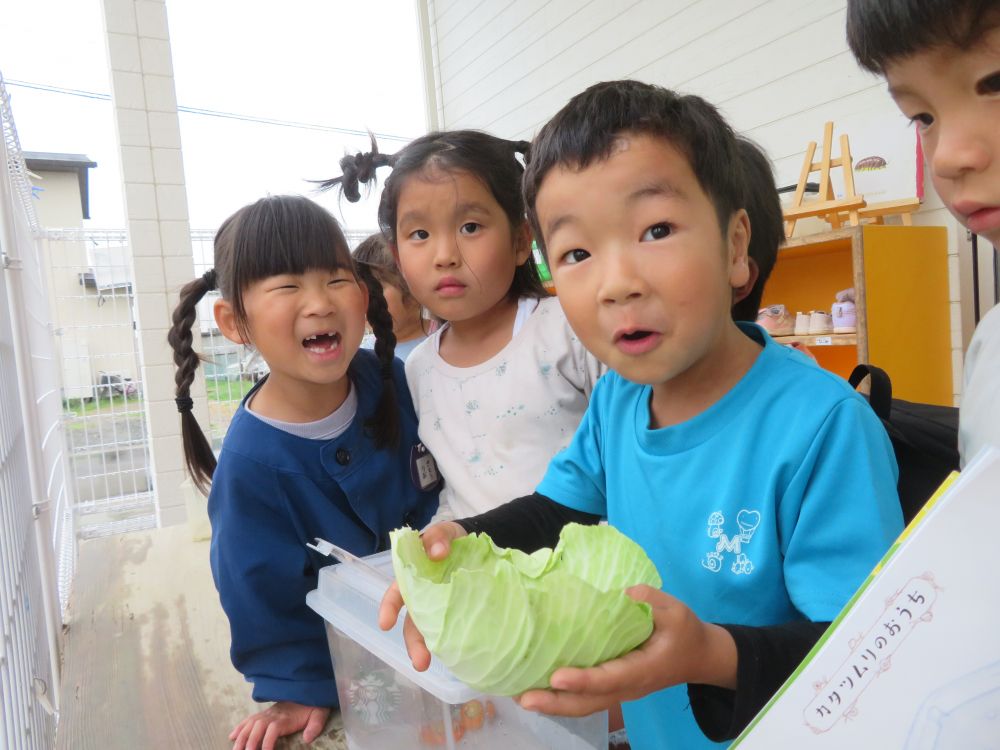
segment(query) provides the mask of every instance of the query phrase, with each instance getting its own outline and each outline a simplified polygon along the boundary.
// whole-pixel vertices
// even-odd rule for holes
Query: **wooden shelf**
[[[809,347],[832,346],[857,346],[857,333],[845,334],[805,335],[800,336],[794,335],[773,337],[776,342],[783,344],[789,344],[798,343],[803,344]]]
[[[845,227],[831,231],[795,237],[786,240],[784,245],[779,248],[779,259],[787,259],[834,253],[851,253],[852,247],[856,243],[860,245],[862,233],[862,227]]]
[[[872,363],[886,370],[892,379],[894,395],[911,401],[947,405],[952,403],[950,307],[948,277],[947,232],[943,227],[885,226],[869,224],[789,239],[778,254],[777,260],[764,291],[761,307],[781,303],[789,310],[829,309],[838,291],[854,287],[857,324],[857,334],[831,334],[827,336],[775,337],[780,343],[801,343],[809,347],[821,366],[846,378],[858,363]]]

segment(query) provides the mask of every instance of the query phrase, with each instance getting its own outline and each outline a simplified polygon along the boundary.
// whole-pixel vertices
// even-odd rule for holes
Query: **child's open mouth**
[[[623,334],[622,339],[629,341],[637,341],[645,338],[653,334],[651,331],[640,330],[632,332]]]
[[[625,332],[620,334],[615,342],[618,348],[625,353],[633,355],[642,354],[654,349],[663,335],[653,331],[640,329]]]
[[[334,332],[316,334],[306,337],[302,343],[307,350],[315,354],[326,354],[336,349],[340,342],[340,335]]]

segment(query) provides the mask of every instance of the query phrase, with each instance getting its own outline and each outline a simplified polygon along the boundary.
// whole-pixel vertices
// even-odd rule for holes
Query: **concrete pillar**
[[[184,521],[186,514],[182,483],[185,477],[179,420],[174,403],[174,365],[166,337],[179,288],[195,276],[165,0],[102,0],[127,224],[134,267],[134,289],[143,397],[145,402],[158,521],[162,526]],[[207,398],[203,379],[199,376],[192,388],[198,421],[207,426]]]

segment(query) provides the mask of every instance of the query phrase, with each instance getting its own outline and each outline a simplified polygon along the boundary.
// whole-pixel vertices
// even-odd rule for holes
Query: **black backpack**
[[[898,491],[905,524],[909,523],[948,475],[959,468],[958,435],[958,408],[910,402],[893,398],[890,378],[885,371],[872,365],[860,364],[852,372],[849,378],[850,385],[855,388],[869,375],[871,379],[869,401],[873,410],[883,423],[893,446],[899,469]]]

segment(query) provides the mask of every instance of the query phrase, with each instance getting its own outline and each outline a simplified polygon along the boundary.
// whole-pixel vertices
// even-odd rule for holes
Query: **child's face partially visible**
[[[888,65],[885,71],[890,90],[899,108],[918,126],[936,190],[950,211],[970,230],[987,238],[995,245],[1000,245],[1000,27],[988,33],[971,49],[964,51],[948,46],[921,52]]]
[[[386,282],[382,282],[383,292],[393,324],[393,331],[399,340],[406,340],[422,333],[421,321],[421,311],[420,306],[412,296],[405,295],[401,289],[393,284]]]
[[[400,191],[396,232],[399,267],[413,296],[439,318],[455,323],[470,322],[494,316],[498,307],[505,303],[517,266],[525,262],[530,251],[528,243],[515,235],[503,209],[483,182],[468,172],[443,172],[439,170],[409,178]]]
[[[543,178],[535,204],[560,302],[574,331],[593,354],[630,381],[656,386],[688,373],[693,374],[723,350],[733,327],[730,317],[732,289],[748,281],[746,249],[750,229],[743,211],[732,220],[725,236],[721,233],[715,207],[700,185],[686,157],[664,139],[645,135],[624,135],[608,159],[596,161],[581,171],[558,165]]]

